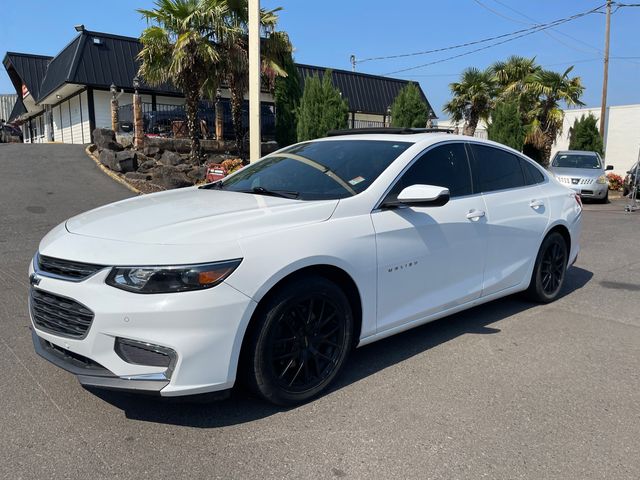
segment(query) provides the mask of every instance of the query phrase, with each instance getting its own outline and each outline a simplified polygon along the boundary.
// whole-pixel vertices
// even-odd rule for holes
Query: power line
[[[517,30],[512,32],[455,45],[451,46],[423,51],[385,56],[373,57],[357,60],[357,63],[362,63],[370,61],[394,59],[415,56],[419,56],[434,53],[462,48],[492,41],[507,38],[506,41],[499,42],[493,45],[498,45],[530,34],[545,30],[594,13],[603,8],[607,4],[603,4],[596,8],[567,17],[559,19],[543,24],[539,24],[523,29]]]
[[[548,36],[558,42],[574,50],[583,52],[584,53],[592,53],[585,50],[580,49],[567,43],[552,35],[551,31],[582,44],[601,55],[603,54],[602,50],[598,48],[564,32],[551,28],[550,31],[542,31]],[[539,21],[517,10],[500,0],[492,0],[495,2],[526,19],[527,19],[534,23],[526,23],[532,25],[538,24]],[[498,14],[498,13],[490,9],[494,13]],[[473,1],[479,2],[479,0],[475,0]],[[503,18],[507,18],[505,15]]]

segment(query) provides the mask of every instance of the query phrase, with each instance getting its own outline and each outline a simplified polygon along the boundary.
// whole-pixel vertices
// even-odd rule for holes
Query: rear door
[[[437,145],[418,156],[392,187],[386,198],[394,200],[403,188],[417,184],[428,184],[449,188],[451,196],[449,202],[442,206],[420,207],[416,206],[390,209],[375,209],[371,215],[376,234],[378,269],[378,332],[421,319],[433,314],[478,298],[481,292],[486,244],[485,206],[481,195],[474,195],[467,153],[463,141]]]
[[[540,185],[546,180],[543,174],[529,161],[504,149],[479,143],[469,143],[475,190],[482,193],[486,205],[487,235],[487,249],[482,296],[487,296],[517,285],[524,281],[536,256],[549,220],[549,210],[548,201]]]

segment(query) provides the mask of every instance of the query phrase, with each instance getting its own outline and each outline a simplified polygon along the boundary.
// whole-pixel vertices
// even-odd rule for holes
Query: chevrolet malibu
[[[566,270],[578,256],[582,209],[579,197],[522,154],[494,142],[441,133],[391,130],[386,133],[346,133],[281,149],[213,184],[131,198],[75,216],[53,229],[42,241],[30,267],[30,312],[35,349],[41,356],[76,375],[81,385],[175,396],[228,391],[240,380],[265,399],[279,405],[292,405],[309,400],[327,388],[343,368],[349,352],[357,347],[494,299],[523,291],[534,301],[551,302],[561,293]]]

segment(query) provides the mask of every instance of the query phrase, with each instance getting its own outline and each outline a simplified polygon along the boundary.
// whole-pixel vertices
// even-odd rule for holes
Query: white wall
[[[52,108],[53,127],[54,141],[64,143],[85,144],[90,143],[90,125],[89,120],[88,97],[87,92],[83,91],[78,95],[73,96]]]
[[[614,172],[623,175],[635,162],[638,158],[640,146],[640,104],[633,105],[613,106],[607,108],[607,117],[605,125],[605,162],[614,166]],[[552,155],[559,150],[567,150],[569,146],[569,130],[573,125],[575,120],[583,115],[587,116],[591,113],[599,122],[600,115],[600,107],[586,108],[565,110],[565,116],[563,124],[563,130],[556,141],[552,150]]]

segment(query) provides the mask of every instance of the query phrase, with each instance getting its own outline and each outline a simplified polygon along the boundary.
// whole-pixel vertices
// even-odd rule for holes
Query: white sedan
[[[323,391],[339,374],[351,349],[520,290],[541,303],[558,298],[568,268],[578,256],[582,209],[579,197],[522,154],[494,142],[450,134],[392,131],[382,134],[346,134],[294,145],[269,155],[216,183],[132,198],[77,215],[55,228],[43,239],[30,267],[30,311],[35,349],[41,356],[77,375],[84,386],[151,392],[172,396],[228,391],[240,379],[262,397],[281,406],[305,402]]]

